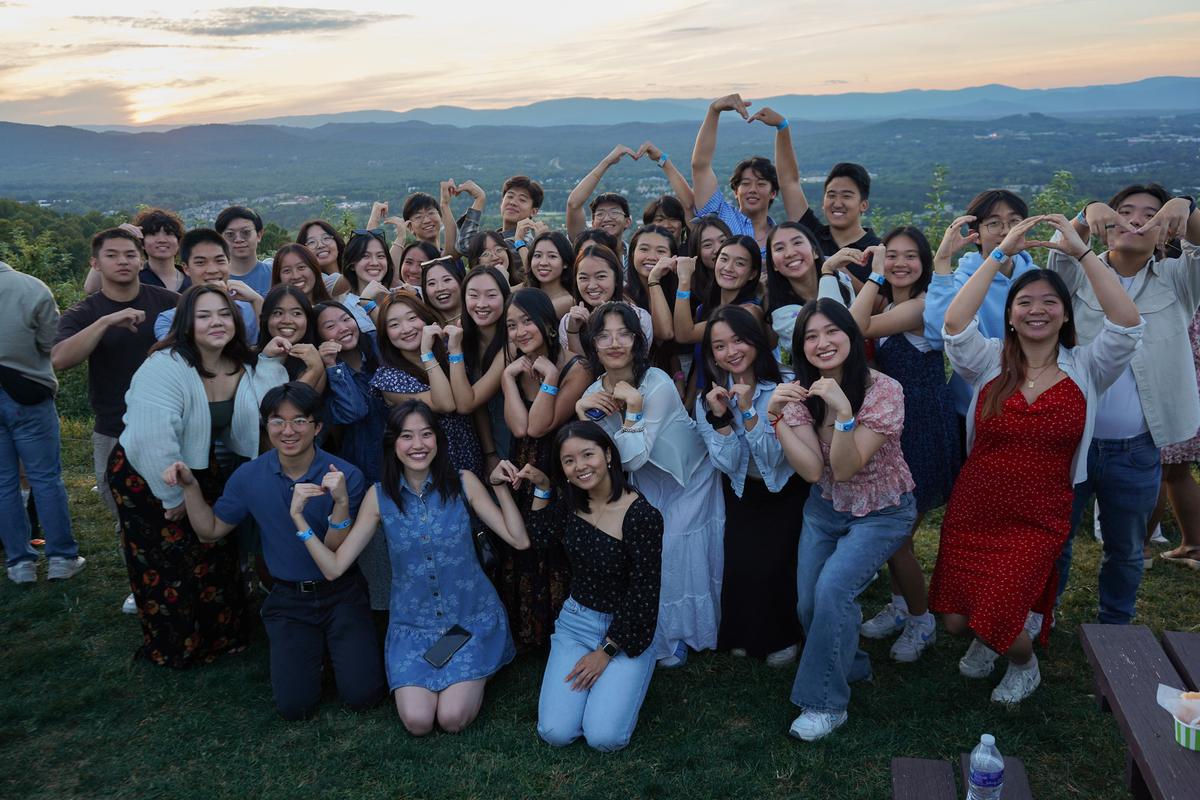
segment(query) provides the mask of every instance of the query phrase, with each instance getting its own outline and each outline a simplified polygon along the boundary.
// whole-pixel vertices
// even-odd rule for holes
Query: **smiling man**
[[[248,286],[261,296],[265,296],[271,288],[271,266],[266,262],[258,260],[257,249],[263,229],[261,217],[254,211],[243,206],[232,206],[223,210],[216,218],[214,229],[229,243],[229,275]]]
[[[184,271],[194,285],[214,285],[226,290],[234,300],[242,314],[245,325],[248,342],[253,343],[258,338],[258,320],[264,298],[242,281],[230,279],[230,249],[226,239],[212,229],[198,228],[186,233],[180,245]],[[167,335],[175,316],[175,307],[158,314],[153,327],[156,339],[161,340]]]
[[[540,184],[523,174],[507,178],[501,189],[501,226],[499,231],[505,239],[511,242],[516,238],[516,226],[523,220],[535,218],[544,200],[544,192]],[[472,237],[478,232],[483,210],[486,204],[486,194],[470,181],[461,187],[475,199],[459,224],[455,246],[458,253],[467,253]]]

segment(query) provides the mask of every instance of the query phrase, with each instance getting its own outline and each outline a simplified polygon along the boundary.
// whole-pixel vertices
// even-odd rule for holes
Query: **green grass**
[[[77,537],[89,562],[85,572],[69,582],[22,587],[0,580],[0,667],[5,690],[0,700],[0,798],[116,797],[129,798],[321,797],[326,798],[651,797],[801,797],[880,798],[890,795],[889,760],[894,756],[952,759],[986,731],[995,734],[1002,752],[1024,759],[1038,798],[1123,798],[1124,747],[1113,718],[1098,712],[1091,696],[1091,674],[1076,638],[1077,625],[1094,617],[1098,548],[1088,535],[1077,539],[1075,576],[1048,653],[1040,656],[1044,683],[1030,700],[1010,711],[988,701],[995,680],[968,681],[955,668],[967,642],[944,635],[916,665],[896,665],[887,658],[888,642],[867,642],[876,670],[874,683],[854,687],[848,724],[827,741],[805,745],[785,735],[796,710],[787,702],[793,673],[721,654],[695,655],[684,670],[656,673],[631,745],[618,755],[595,754],[582,744],[556,751],[540,743],[535,732],[537,696],[543,657],[523,656],[491,682],[482,714],[465,733],[415,739],[406,734],[390,704],[360,715],[342,710],[331,689],[315,720],[286,724],[274,714],[269,684],[267,643],[261,633],[246,653],[182,673],[130,660],[141,634],[137,621],[118,610],[128,587],[110,523],[92,487],[88,428],[70,421],[64,425],[65,462]],[[1198,574],[1160,562],[1144,580],[1138,618],[1155,630],[1197,628]],[[934,562],[937,540],[935,519],[919,537],[918,552],[927,570]],[[862,600],[869,614],[886,601],[886,580],[873,583]]]

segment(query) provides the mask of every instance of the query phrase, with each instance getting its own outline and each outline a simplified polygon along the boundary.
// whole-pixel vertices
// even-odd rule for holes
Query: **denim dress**
[[[419,495],[402,481],[403,511],[376,483],[381,519],[392,568],[389,624],[385,642],[385,664],[390,691],[409,685],[439,692],[456,683],[489,677],[514,658],[515,652],[505,611],[496,592],[481,568],[472,542],[470,520],[463,493],[448,501],[427,482]],[[422,656],[455,623],[473,634],[470,640],[441,668],[432,667]]]

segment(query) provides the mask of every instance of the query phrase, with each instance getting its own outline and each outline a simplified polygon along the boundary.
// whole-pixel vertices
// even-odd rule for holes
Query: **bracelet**
[[[340,523],[334,523],[332,520],[332,516],[327,517],[327,530],[343,530],[347,528],[351,525],[352,521],[349,517]]]
[[[544,490],[535,486],[533,490],[533,494],[535,498],[545,500],[551,499],[553,493],[549,490]]]
[[[582,328],[580,328],[573,330],[566,326],[565,329],[568,335],[580,335]]]
[[[772,428],[775,428],[778,424],[783,418],[783,413],[775,415],[773,419],[768,414],[768,421]]]
[[[676,299],[683,300],[691,298],[691,290],[676,290]]]
[[[545,382],[541,382],[540,391],[549,395],[554,396],[558,394],[559,388]]]
[[[660,285],[660,281],[648,281],[647,284],[648,287],[653,287],[658,286]]]
[[[752,405],[749,409],[741,412],[741,416],[744,423],[757,416],[757,409]]]
[[[669,159],[669,155],[667,153],[663,152],[657,162],[657,164],[660,168],[665,166]]]
[[[867,276],[869,281],[874,283],[881,288],[886,284],[886,280],[882,274],[872,272]]]
[[[632,412],[626,411],[624,417],[625,422],[635,424],[640,422],[643,420],[644,414],[640,412]]]
[[[1072,256],[1076,261],[1081,262],[1089,254],[1094,254],[1094,251],[1089,247],[1077,256]]]
[[[431,362],[435,360],[435,356],[431,351],[426,353],[421,353],[420,359],[423,363],[427,363]]]
[[[1001,263],[1010,257],[998,246],[990,253],[990,258],[999,263]]]
[[[834,426],[835,431],[848,432],[853,430],[856,425],[856,420],[854,416],[851,416],[847,421],[840,421],[835,419]]]
[[[788,119],[784,118],[779,124],[775,126],[778,132],[787,129],[790,124]]]
[[[364,311],[368,314],[376,308],[378,304],[373,300],[368,300],[362,307]]]
[[[523,239],[515,239],[512,244],[514,249],[518,250],[522,248],[527,247],[527,242]]]
[[[314,533],[311,527],[303,531],[296,531],[296,535],[303,543],[314,536]]]

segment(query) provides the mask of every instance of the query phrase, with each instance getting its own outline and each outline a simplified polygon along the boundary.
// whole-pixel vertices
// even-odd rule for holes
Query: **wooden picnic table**
[[[962,786],[962,795],[957,791],[953,769],[950,763],[937,760],[901,757],[893,758],[891,764],[893,800],[955,800],[960,796],[965,797],[969,786],[970,752],[960,753],[960,766]],[[1002,794],[1003,800],[1033,800],[1025,767],[1021,759],[1005,756],[1004,786]]]
[[[1140,625],[1116,625],[1086,624],[1080,627],[1081,644],[1092,668],[1097,701],[1101,709],[1112,712],[1127,746],[1126,782],[1131,794],[1139,800],[1194,800],[1200,796],[1200,754],[1180,747],[1175,741],[1169,714],[1157,705],[1156,696],[1158,683],[1184,688],[1187,683],[1148,627]],[[1169,635],[1164,642],[1183,663],[1193,682],[1200,666],[1195,660],[1198,644],[1186,635],[1180,637]]]

